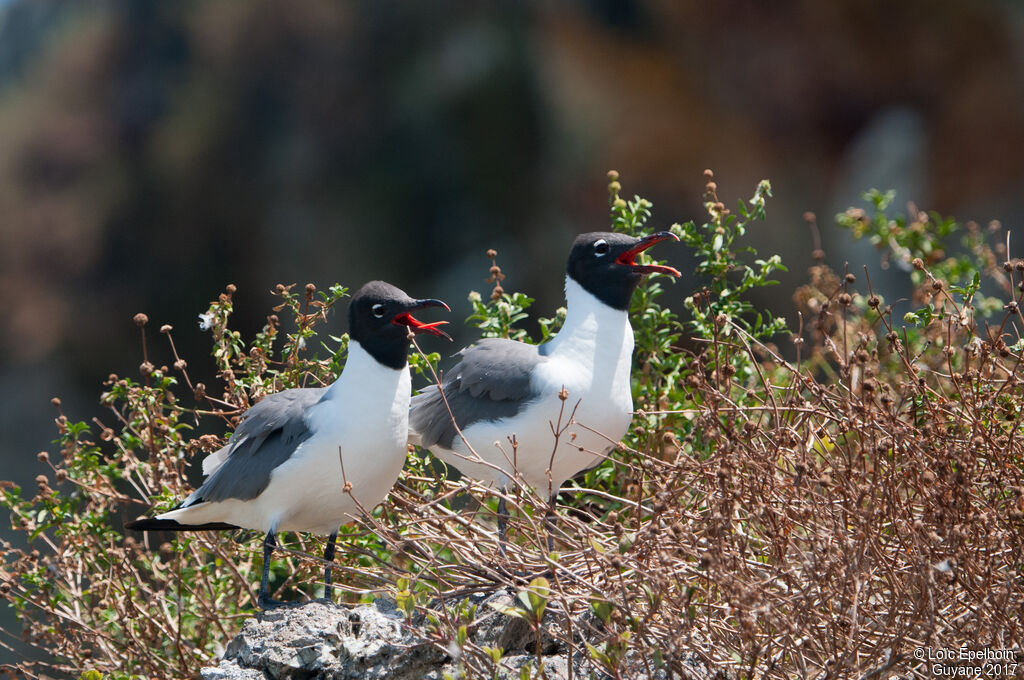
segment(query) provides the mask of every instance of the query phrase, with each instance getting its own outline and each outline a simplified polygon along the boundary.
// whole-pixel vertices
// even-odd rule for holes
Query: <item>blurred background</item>
[[[197,327],[197,316],[228,282],[236,284],[236,327],[251,337],[269,312],[275,283],[359,284],[374,277],[395,282],[415,296],[441,297],[452,304],[458,345],[474,337],[458,323],[469,313],[468,290],[488,291],[486,248],[497,248],[507,287],[537,297],[535,311],[548,315],[560,304],[564,258],[576,232],[607,228],[606,170],[620,170],[625,194],[640,193],[655,202],[654,228],[702,218],[703,169],[712,168],[725,205],[749,198],[761,177],[773,182],[768,220],[750,236],[762,254],[779,252],[792,270],[772,301],[778,314],[793,316],[792,289],[804,279],[812,247],[803,212],[818,213],[829,263],[877,266],[877,256],[831,228],[831,217],[872,187],[897,189],[898,201],[981,222],[996,219],[1013,228],[1024,216],[1024,9],[1018,1],[816,0],[703,2],[606,0],[486,3],[299,0],[240,2],[165,2],[129,0],[0,0],[0,476],[28,486],[39,471],[35,455],[55,438],[51,397],[59,395],[74,421],[100,415],[101,381],[111,372],[135,375],[142,356],[132,315],[146,311],[154,363],[171,363],[157,327],[168,322],[193,375],[214,384],[206,360],[210,340]],[[686,267],[684,248],[662,245],[655,254]],[[685,279],[668,292],[676,303],[698,286]],[[345,314],[336,313],[330,328],[344,331]]]

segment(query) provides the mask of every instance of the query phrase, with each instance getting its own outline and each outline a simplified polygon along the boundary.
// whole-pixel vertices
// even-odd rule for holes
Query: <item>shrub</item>
[[[912,209],[910,218],[889,215],[892,195],[870,192],[867,207],[838,215],[838,224],[877,244],[886,262],[906,268],[916,290],[910,310],[896,310],[848,268],[836,273],[819,259],[795,297],[796,328],[747,302],[747,291],[769,285],[783,265],[777,255],[762,259],[742,244],[746,229],[764,217],[771,186],[764,182],[734,212],[725,206],[709,170],[704,193],[709,221],[670,227],[697,254],[699,282],[685,281],[686,325],[662,302],[667,292],[660,278],[646,279],[635,295],[634,427],[612,457],[564,488],[553,553],[545,547],[544,499],[520,485],[506,495],[513,513],[507,550],[500,552],[493,528],[494,492],[446,479],[426,453],[414,451],[390,502],[347,530],[339,565],[349,601],[386,593],[441,649],[454,650],[458,676],[493,677],[504,652],[475,646],[467,632],[479,614],[463,596],[509,586],[518,589],[520,605],[505,612],[525,620],[536,634],[538,659],[522,673],[543,676],[542,633],[582,658],[585,669],[617,677],[650,677],[661,667],[685,678],[693,657],[742,677],[872,676],[923,668],[914,648],[1020,647],[1023,494],[1020,363],[1024,262],[1009,257],[1000,226],[963,225]],[[25,551],[6,546],[2,591],[19,614],[29,640],[54,655],[53,667],[71,674],[93,669],[115,676],[187,676],[216,656],[251,606],[256,542],[241,544],[185,535],[162,545],[141,544],[114,528],[120,521],[187,494],[186,467],[193,455],[219,447],[221,436],[187,436],[203,420],[218,419],[229,429],[254,399],[283,388],[329,382],[344,362],[346,337],[329,337],[313,351],[317,325],[346,290],[276,289],[293,332],[284,334],[276,314],[249,344],[229,328],[233,287],[212,303],[205,317],[222,386],[217,396],[190,380],[183,359],[170,368],[149,365],[144,346],[141,382],[112,375],[102,398],[117,426],[58,418],[60,460],[39,454],[47,468],[32,499],[7,483],[1,499],[33,544]],[[520,326],[533,300],[504,290],[496,253],[489,252],[492,293],[471,293],[472,322],[485,334],[530,339]],[[274,568],[276,590],[315,596],[319,547],[302,537]],[[612,228],[634,234],[645,231],[653,206],[643,198],[624,199],[617,174],[609,183]],[[436,380],[437,355],[413,355],[416,373]],[[557,331],[565,310],[540,321],[540,341]]]

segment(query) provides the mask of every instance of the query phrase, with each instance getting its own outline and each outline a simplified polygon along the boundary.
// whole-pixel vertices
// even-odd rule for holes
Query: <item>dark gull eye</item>
[[[372,308],[372,312],[376,318],[381,318],[385,315],[385,305],[381,304],[375,304]]]
[[[605,255],[609,249],[609,245],[604,239],[600,239],[594,243],[595,254],[599,257]]]

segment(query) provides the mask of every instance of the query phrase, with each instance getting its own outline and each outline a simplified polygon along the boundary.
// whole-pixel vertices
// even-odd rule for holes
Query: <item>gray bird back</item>
[[[258,496],[268,486],[272,471],[288,459],[296,449],[313,435],[305,420],[305,411],[320,400],[327,388],[296,388],[269,395],[247,411],[242,421],[229,440],[229,451],[227,459],[183,505],[188,506],[198,502],[216,502],[229,499],[250,500]]]
[[[449,373],[443,384],[444,399],[435,385],[426,388],[412,399],[410,414],[410,428],[419,434],[421,445],[426,448],[439,444],[450,449],[457,434],[456,423],[461,430],[479,421],[489,421],[515,416],[538,395],[531,389],[531,374],[537,365],[547,360],[545,345],[537,346],[500,338],[485,339],[459,352],[461,360]],[[450,415],[444,400],[452,411]]]

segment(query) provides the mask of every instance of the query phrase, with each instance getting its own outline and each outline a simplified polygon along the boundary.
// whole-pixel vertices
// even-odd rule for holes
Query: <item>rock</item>
[[[286,605],[263,613],[245,622],[240,633],[230,642],[219,665],[201,670],[202,680],[363,680],[443,680],[445,672],[457,677],[456,648],[445,649],[429,640],[422,614],[407,622],[392,600],[381,598],[370,605],[348,607],[322,601]],[[504,649],[497,676],[503,680],[518,680],[521,666],[536,663],[536,636],[526,620],[500,612],[500,607],[515,606],[516,598],[512,591],[500,590],[493,593],[468,597],[466,603],[477,607],[474,623],[468,628],[469,639],[477,645]],[[561,617],[548,615],[539,641],[547,679],[568,680],[569,655],[565,644],[566,632],[557,622]],[[573,678],[605,678],[584,654],[573,655]],[[578,648],[584,648],[582,634],[599,630],[589,613],[572,622]],[[647,677],[641,658],[627,656],[625,664],[629,677]],[[695,657],[686,661],[694,669],[690,678],[703,679],[713,677]],[[667,678],[666,673],[655,671],[653,678]]]
[[[420,680],[445,663],[447,654],[404,628],[402,615],[390,600],[381,599],[372,604],[350,608],[320,601],[285,606],[265,612],[245,623],[242,630],[229,645],[218,667],[203,669],[202,680],[304,679],[308,678]]]

